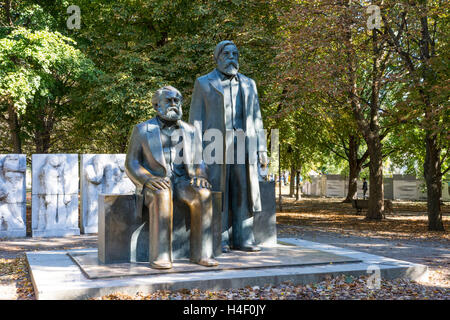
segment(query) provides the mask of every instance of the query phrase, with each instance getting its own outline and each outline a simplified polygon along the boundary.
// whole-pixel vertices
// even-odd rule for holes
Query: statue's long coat
[[[246,142],[246,156],[248,179],[248,198],[251,212],[257,212],[261,211],[261,204],[258,174],[257,153],[262,151],[267,152],[267,147],[259,103],[256,85],[253,80],[239,73],[238,74],[243,103],[245,132],[247,137]],[[199,77],[195,82],[189,116],[189,122],[195,126],[198,131],[203,133],[209,129],[217,129],[224,133],[225,131],[225,105],[223,89],[221,83],[219,73],[216,69],[209,74]],[[211,183],[214,191],[221,191],[225,196],[225,164],[207,164],[208,179]],[[223,154],[226,160],[232,141],[230,137],[224,134],[224,143],[225,149]]]

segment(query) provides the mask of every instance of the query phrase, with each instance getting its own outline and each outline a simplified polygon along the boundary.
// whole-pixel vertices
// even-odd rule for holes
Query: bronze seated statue
[[[127,174],[136,186],[136,192],[143,203],[137,204],[137,210],[148,210],[149,224],[149,260],[151,267],[159,269],[168,269],[172,267],[173,258],[172,254],[173,202],[184,203],[189,208],[190,218],[190,260],[201,265],[210,267],[219,265],[213,258],[212,219],[212,203],[211,186],[208,181],[203,163],[194,164],[194,136],[195,130],[193,126],[181,121],[182,111],[182,94],[172,86],[167,86],[158,90],[153,96],[152,103],[157,112],[157,116],[134,127],[130,139],[125,165]]]

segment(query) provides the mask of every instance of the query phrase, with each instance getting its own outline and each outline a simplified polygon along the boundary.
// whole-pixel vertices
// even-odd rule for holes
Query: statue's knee
[[[171,189],[155,190],[146,189],[145,194],[145,199],[144,197],[145,205],[147,206],[156,199],[160,200],[159,201],[159,202],[164,201],[170,201],[171,199]]]
[[[166,189],[153,191],[155,192],[155,196],[162,200],[170,200],[171,198],[171,189],[170,188]]]

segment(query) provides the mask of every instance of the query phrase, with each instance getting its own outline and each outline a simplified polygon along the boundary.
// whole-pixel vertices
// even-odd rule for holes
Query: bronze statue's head
[[[180,92],[175,88],[171,86],[166,86],[157,90],[153,96],[152,100],[152,104],[158,114],[158,116],[165,120],[172,121],[180,120],[182,116],[182,96]]]
[[[216,47],[214,53],[214,57],[217,64],[217,69],[221,72],[229,76],[233,76],[237,74],[239,69],[239,63],[238,61],[239,57],[239,53],[237,47],[232,41],[226,40],[219,43]]]

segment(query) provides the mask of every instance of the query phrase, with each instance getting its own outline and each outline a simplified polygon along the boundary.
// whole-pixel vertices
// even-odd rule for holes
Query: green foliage
[[[21,140],[31,138],[35,140],[44,132],[49,136],[52,128],[56,121],[71,113],[70,104],[70,90],[80,82],[90,82],[94,80],[96,75],[93,63],[83,55],[81,51],[75,47],[76,43],[69,38],[64,36],[57,32],[52,32],[44,30],[33,31],[22,27],[16,27],[6,36],[0,39],[0,111],[4,112],[9,108],[15,112],[19,120]],[[43,143],[49,146],[51,137],[46,136]],[[36,149],[43,152],[44,145],[37,143]]]
[[[240,52],[241,71],[256,80],[259,85],[263,114],[265,110],[265,88],[260,80],[266,78],[269,70],[260,67],[269,65],[276,52],[272,46],[276,38],[277,22],[274,9],[277,1],[196,1],[178,0],[180,1],[76,1],[81,8],[82,22],[81,29],[69,32],[77,41],[82,51],[86,53],[103,72],[98,85],[83,96],[84,109],[81,107],[76,119],[80,140],[73,143],[79,150],[105,152],[125,152],[129,133],[133,125],[154,115],[151,105],[152,94],[161,86],[169,84],[178,88],[184,96],[184,120],[188,117],[190,98],[196,77],[210,72],[215,66],[212,54],[216,44],[223,39],[232,39],[238,45]],[[63,5],[59,3],[59,9],[52,8],[53,14],[64,11]]]

